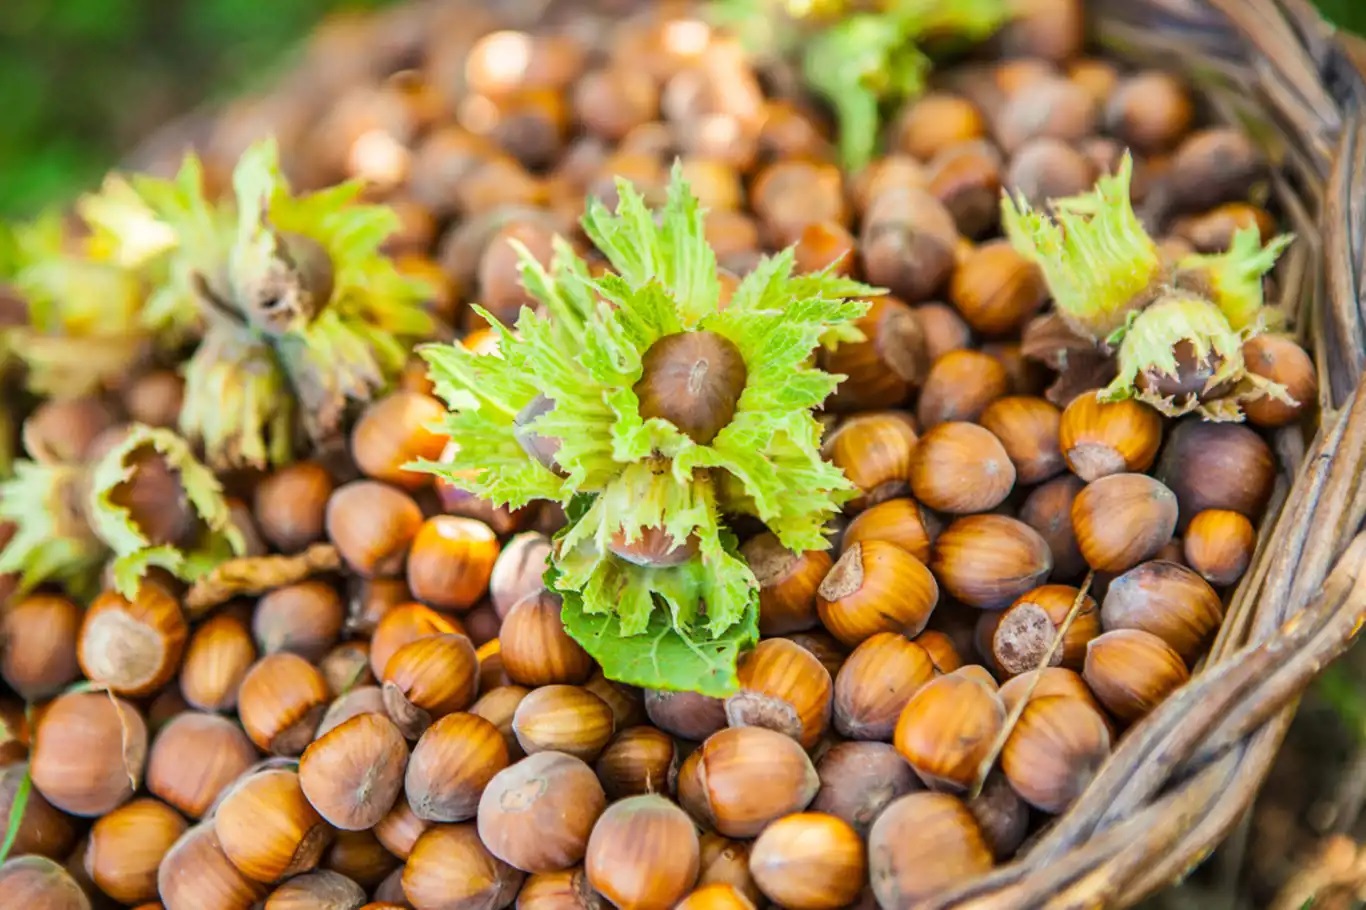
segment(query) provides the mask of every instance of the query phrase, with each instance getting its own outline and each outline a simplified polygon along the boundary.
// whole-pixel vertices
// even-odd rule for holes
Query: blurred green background
[[[0,217],[24,214],[94,183],[120,153],[158,125],[206,100],[266,82],[312,23],[331,9],[375,7],[392,0],[0,0],[0,211]],[[1366,34],[1366,0],[1317,0],[1328,17]]]

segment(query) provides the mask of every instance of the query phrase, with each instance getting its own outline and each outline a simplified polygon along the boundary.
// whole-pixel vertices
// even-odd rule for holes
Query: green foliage
[[[163,123],[210,97],[228,97],[249,86],[268,85],[278,65],[321,16],[333,10],[381,6],[390,0],[140,0],[2,0],[0,16],[0,96],[6,104],[0,136],[0,217],[27,216],[95,185],[122,154]]]

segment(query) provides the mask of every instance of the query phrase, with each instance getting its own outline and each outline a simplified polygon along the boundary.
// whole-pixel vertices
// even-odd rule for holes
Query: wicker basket
[[[1299,426],[1283,430],[1274,442],[1285,473],[1277,485],[1252,566],[1236,592],[1213,650],[1192,681],[1128,733],[1084,796],[1012,862],[925,905],[936,908],[1126,908],[1179,879],[1209,855],[1241,820],[1271,766],[1304,689],[1324,666],[1348,649],[1366,616],[1366,388],[1366,85],[1350,54],[1306,0],[1093,0],[1098,40],[1133,61],[1162,63],[1185,72],[1200,89],[1215,119],[1241,124],[1264,143],[1277,168],[1273,188],[1278,206],[1300,239],[1277,272],[1280,301],[1303,340],[1317,353],[1321,394],[1320,425],[1310,441]],[[492,14],[502,27],[532,27],[584,6],[586,0],[419,0],[382,15],[377,39],[352,69],[384,69],[421,41],[428,16]],[[132,163],[155,168],[186,143],[214,145],[223,124],[211,115],[197,115],[154,138]],[[256,110],[258,128],[283,126],[299,109],[281,110],[267,101]],[[589,0],[603,16],[645,3],[635,0]],[[328,93],[322,86],[312,96],[325,107]],[[295,76],[306,75],[311,59],[306,56]]]

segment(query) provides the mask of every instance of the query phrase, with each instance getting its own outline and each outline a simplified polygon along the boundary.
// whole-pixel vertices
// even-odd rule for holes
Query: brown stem
[[[214,607],[242,594],[257,594],[300,581],[319,573],[337,570],[342,564],[336,548],[329,544],[314,544],[300,554],[288,556],[280,555],[238,558],[225,561],[195,583],[186,595],[185,604],[192,618],[196,618]]]

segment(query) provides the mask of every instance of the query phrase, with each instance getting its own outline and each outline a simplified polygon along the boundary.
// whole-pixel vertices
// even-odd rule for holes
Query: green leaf
[[[618,617],[608,613],[590,613],[585,611],[582,598],[572,592],[563,594],[562,618],[567,632],[598,662],[609,679],[640,687],[677,691],[690,691],[721,699],[732,694],[740,687],[735,668],[740,654],[758,643],[757,603],[749,604],[740,620],[719,635],[686,636],[671,625],[667,611],[654,610],[647,627],[638,635],[623,635]]]
[[[156,565],[189,582],[215,568],[222,561],[245,552],[245,541],[233,522],[217,477],[197,461],[185,440],[168,430],[133,424],[120,444],[94,464],[91,474],[88,514],[93,530],[114,551],[115,588],[126,597],[135,597],[140,580],[150,566]],[[164,458],[171,469],[176,472],[189,504],[206,527],[200,538],[184,551],[168,545],[152,546],[131,510],[114,502],[114,493],[134,476],[137,469],[132,457],[149,448]]]

